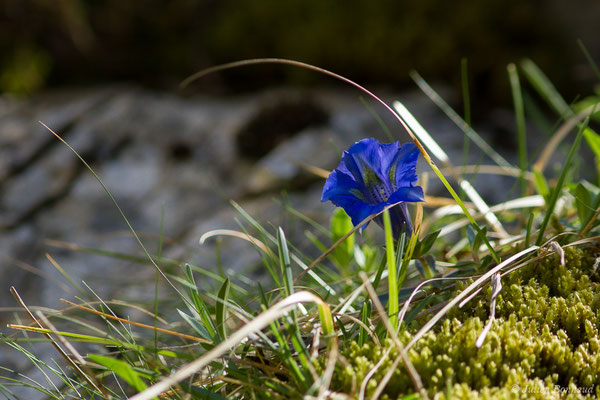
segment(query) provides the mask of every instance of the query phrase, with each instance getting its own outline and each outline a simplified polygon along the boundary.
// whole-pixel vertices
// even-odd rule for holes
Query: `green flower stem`
[[[392,327],[394,331],[397,329],[399,308],[397,271],[393,237],[390,214],[388,209],[386,209],[383,214],[386,245],[386,254],[388,269],[388,292],[389,296],[388,303],[388,316]]]

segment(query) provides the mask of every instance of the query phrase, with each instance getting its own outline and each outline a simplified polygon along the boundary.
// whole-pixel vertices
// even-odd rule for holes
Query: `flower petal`
[[[397,147],[395,148],[386,145],[382,145],[382,152],[387,152],[387,158],[391,159],[384,172],[387,178],[397,187],[414,186],[418,179],[416,174],[417,162],[420,153],[418,147],[413,143],[405,143],[401,146],[396,141]]]
[[[363,203],[356,202],[352,204],[348,204],[344,207],[343,207],[346,212],[351,218],[353,225],[355,226],[371,215],[376,214],[382,211],[386,204],[369,205],[371,204]],[[368,223],[359,228],[361,232],[365,229]]]
[[[366,186],[375,186],[383,183],[389,186],[389,182],[381,167],[381,158],[380,145],[378,141],[372,138],[368,138],[355,143],[343,155],[343,161],[345,165],[355,178]]]
[[[423,191],[421,186],[417,186],[415,187],[400,187],[392,194],[388,200],[387,204],[392,204],[400,202],[421,202],[425,200]]]
[[[392,163],[385,172],[389,180],[394,183],[396,187],[403,187],[414,186],[418,179],[416,172],[416,164],[420,153],[417,147],[414,143],[405,143],[398,148]]]
[[[415,185],[417,181],[416,167],[419,151],[413,143],[401,144],[397,142],[386,144],[381,144],[373,138],[368,138],[355,143],[347,150],[343,152],[342,159],[339,165],[328,177],[322,193],[322,201],[332,201],[335,205],[343,208],[350,217],[355,226],[371,215],[379,213],[388,205],[397,204],[390,209],[394,238],[398,238],[403,228],[410,234],[412,227],[406,202],[413,202],[424,201],[424,196],[422,188]],[[383,219],[379,216],[374,220],[383,227]],[[361,231],[367,226],[361,227]]]
[[[330,173],[329,177],[328,177],[324,186],[321,201],[324,202],[330,200],[337,205],[334,199],[339,196],[354,196],[357,200],[366,201],[363,190],[364,186],[355,181],[352,176],[343,172],[338,168]]]
[[[400,145],[398,141],[391,143],[383,143],[379,145],[380,158],[381,172],[383,176],[390,180],[390,182],[394,182],[394,178],[390,179],[389,173],[390,169],[396,166],[399,160],[398,155],[399,157],[400,150],[407,145]]]

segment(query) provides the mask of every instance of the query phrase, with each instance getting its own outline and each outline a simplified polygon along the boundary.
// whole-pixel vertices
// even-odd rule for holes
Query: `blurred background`
[[[432,0],[408,1],[389,0],[369,1],[243,0],[122,1],[118,0],[1,0],[0,5],[0,91],[27,95],[52,87],[98,84],[119,81],[135,82],[149,87],[176,90],[179,82],[196,71],[220,63],[255,57],[285,57],[314,64],[332,70],[364,84],[403,89],[410,84],[408,72],[414,68],[427,79],[458,85],[461,58],[468,58],[472,87],[481,102],[509,98],[506,88],[506,64],[527,57],[532,58],[551,78],[567,98],[577,95],[583,86],[588,88],[593,75],[577,43],[580,38],[597,61],[600,54],[600,36],[596,31],[600,18],[600,2],[593,0],[562,1],[558,0],[492,0],[481,2],[462,0],[447,2]],[[274,85],[321,85],[326,78],[312,72],[278,66],[260,66],[221,73],[199,84],[203,91],[223,93],[260,89]]]

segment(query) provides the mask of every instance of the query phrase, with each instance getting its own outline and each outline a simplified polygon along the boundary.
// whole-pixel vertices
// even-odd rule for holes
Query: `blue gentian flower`
[[[419,202],[424,201],[424,194],[421,186],[415,186],[417,181],[416,168],[419,151],[414,143],[401,144],[397,142],[387,144],[381,143],[371,137],[355,143],[347,150],[343,152],[342,159],[338,167],[328,176],[323,191],[321,201],[330,201],[337,206],[342,207],[351,218],[352,222],[355,226],[366,218],[383,210],[386,206],[399,203],[390,209],[390,213],[394,238],[399,239],[404,224],[408,236],[412,231],[412,226],[406,202]],[[383,219],[381,215],[374,219],[383,228]]]

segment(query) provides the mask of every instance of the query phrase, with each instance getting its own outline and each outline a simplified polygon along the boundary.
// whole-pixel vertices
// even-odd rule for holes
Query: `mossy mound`
[[[464,309],[451,311],[445,319],[411,348],[409,354],[431,397],[438,399],[507,399],[596,398],[600,395],[600,276],[594,266],[597,250],[583,250],[570,247],[565,250],[566,266],[561,266],[557,256],[550,256],[503,277],[503,289],[497,299],[496,320],[482,347],[477,350],[475,343],[488,318],[490,291],[489,286],[478,300],[474,300]],[[338,366],[331,389],[356,395],[366,375],[389,349],[389,354],[367,385],[367,397],[374,391],[399,354],[389,340],[380,346],[370,343],[360,347],[355,343],[344,349],[343,354],[349,363],[344,367]],[[384,389],[381,399],[396,399],[415,392],[414,386],[401,363]],[[406,344],[424,321],[415,321],[400,339]],[[457,292],[467,285],[457,287]]]

